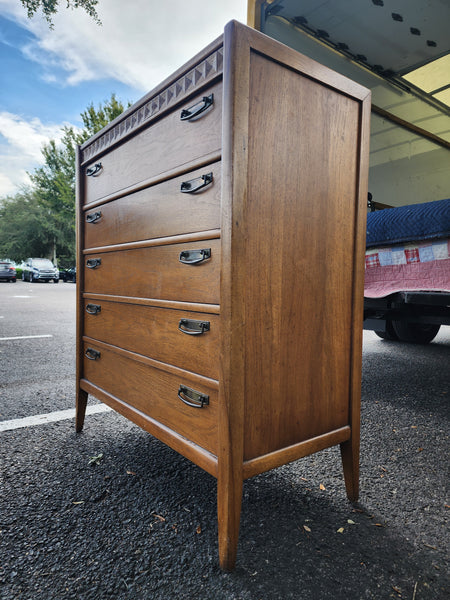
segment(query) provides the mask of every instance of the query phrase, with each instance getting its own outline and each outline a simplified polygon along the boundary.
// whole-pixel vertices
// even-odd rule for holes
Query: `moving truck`
[[[450,18],[450,2],[443,0],[377,0],[248,0],[248,24],[370,89],[372,94],[368,215],[364,309],[364,328],[375,330],[381,338],[426,344],[434,339],[441,325],[450,325],[450,37],[448,33]]]

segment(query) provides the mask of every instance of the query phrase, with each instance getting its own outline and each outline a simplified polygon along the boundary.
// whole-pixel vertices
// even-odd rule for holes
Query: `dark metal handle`
[[[210,322],[204,321],[195,320],[187,319],[180,319],[178,329],[183,333],[190,335],[201,335],[205,332],[210,330]]]
[[[178,397],[181,401],[189,406],[196,408],[202,408],[206,405],[209,405],[209,396],[201,393],[181,384],[178,391]]]
[[[198,264],[210,258],[211,256],[211,248],[205,249],[185,250],[180,253],[179,257],[179,261],[184,264],[188,264],[192,265],[194,264]]]
[[[103,167],[101,162],[93,165],[93,166],[86,169],[86,174],[89,178],[91,176],[95,177],[99,175]]]
[[[86,266],[91,269],[94,269],[100,266],[101,264],[101,258],[90,258],[92,259],[88,259],[86,263]]]
[[[213,104],[214,97],[213,93],[208,96],[204,96],[201,101],[187,109],[183,109],[181,112],[180,117],[181,120],[189,120],[194,118],[198,116],[202,113]]]
[[[101,307],[100,305],[92,304],[87,304],[86,307],[86,311],[88,314],[95,315],[101,312]]]
[[[97,360],[100,358],[101,354],[100,352],[92,348],[87,348],[85,352],[85,356],[90,360]]]
[[[101,210],[96,212],[92,213],[86,215],[86,222],[89,223],[96,223],[102,216]]]
[[[182,182],[179,190],[183,193],[193,193],[211,184],[213,180],[213,172],[205,174],[197,178],[187,181]]]

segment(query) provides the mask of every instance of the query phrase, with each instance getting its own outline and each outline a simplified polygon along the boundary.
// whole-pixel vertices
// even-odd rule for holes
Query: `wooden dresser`
[[[368,90],[250,28],[231,21],[220,38],[78,149],[78,204],[77,431],[82,430],[88,393],[97,397],[217,478],[219,553],[222,569],[232,569],[236,558],[243,480],[249,477],[333,445],[340,444],[347,494],[354,501],[358,494],[359,420],[364,262],[370,99]]]

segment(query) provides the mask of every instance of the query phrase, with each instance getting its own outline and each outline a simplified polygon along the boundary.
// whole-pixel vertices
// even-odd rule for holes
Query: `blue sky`
[[[29,20],[19,0],[0,0],[0,198],[13,194],[29,182],[27,171],[32,172],[41,162],[41,147],[51,139],[58,139],[64,125],[81,126],[80,114],[92,101],[96,106],[108,99],[113,91],[123,102],[136,101],[221,33],[225,24],[232,19],[246,22],[247,0],[189,0],[99,0],[98,11],[103,26],[98,26],[81,10],[68,10],[63,7],[55,17],[52,31],[41,15]]]
[[[81,107],[85,106],[86,100],[91,97],[93,101],[100,101],[109,96],[113,90],[121,97],[136,96],[140,91],[115,79],[107,78],[91,81],[83,81],[75,85],[65,84],[66,72],[59,64],[48,64],[36,62],[25,55],[23,49],[37,43],[36,36],[8,18],[0,16],[0,42],[1,46],[0,65],[0,104],[2,108],[21,115],[37,116],[47,123],[78,119]]]

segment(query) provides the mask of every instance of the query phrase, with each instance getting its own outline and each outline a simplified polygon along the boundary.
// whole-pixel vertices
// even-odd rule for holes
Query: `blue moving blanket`
[[[450,237],[450,198],[437,201],[410,205],[368,213],[367,218],[367,230],[366,247],[368,248],[411,241],[418,241],[437,238]]]

